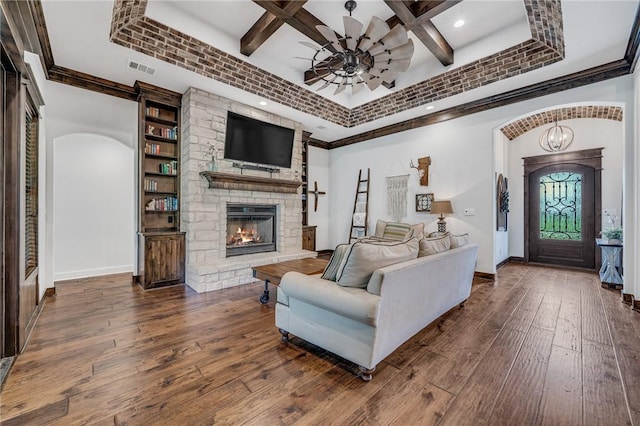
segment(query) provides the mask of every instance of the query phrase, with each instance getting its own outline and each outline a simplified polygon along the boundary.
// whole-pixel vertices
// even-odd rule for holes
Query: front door
[[[537,169],[529,175],[529,216],[528,220],[529,234],[529,261],[540,263],[594,269],[596,252],[595,237],[596,222],[595,191],[595,171],[593,167],[577,164],[554,164]]]

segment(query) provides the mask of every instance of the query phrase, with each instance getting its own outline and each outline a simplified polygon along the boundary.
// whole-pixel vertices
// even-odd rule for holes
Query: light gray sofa
[[[469,297],[477,258],[478,246],[473,243],[439,253],[408,260],[375,270],[365,288],[342,287],[333,281],[322,279],[319,275],[309,276],[295,272],[289,272],[284,275],[278,289],[275,315],[276,325],[282,334],[282,340],[286,341],[290,333],[359,365],[363,380],[369,380],[376,365],[411,337],[452,308],[464,302]]]

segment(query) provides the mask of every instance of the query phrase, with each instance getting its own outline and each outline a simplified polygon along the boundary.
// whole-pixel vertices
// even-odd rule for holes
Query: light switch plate
[[[464,209],[464,215],[467,216],[475,216],[475,209],[473,208],[466,208],[468,209]]]

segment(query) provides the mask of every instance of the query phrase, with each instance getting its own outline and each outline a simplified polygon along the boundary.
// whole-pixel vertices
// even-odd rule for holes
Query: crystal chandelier
[[[413,42],[408,37],[406,29],[401,25],[397,25],[391,30],[385,21],[377,17],[373,16],[366,31],[362,35],[363,24],[351,17],[351,13],[356,7],[356,1],[346,1],[345,6],[350,16],[343,17],[345,33],[345,37],[338,38],[337,34],[330,28],[324,25],[317,25],[316,28],[328,42],[320,46],[304,41],[300,43],[317,51],[311,59],[311,69],[320,81],[325,82],[316,90],[321,90],[332,85],[338,86],[333,94],[339,94],[349,86],[352,88],[352,94],[359,92],[365,85],[371,90],[376,90],[383,82],[392,83],[397,77],[399,72],[407,72],[414,50]]]
[[[557,117],[553,126],[546,130],[540,135],[539,142],[540,145],[543,150],[554,153],[566,150],[571,144],[574,138],[574,132],[570,127],[557,124]]]

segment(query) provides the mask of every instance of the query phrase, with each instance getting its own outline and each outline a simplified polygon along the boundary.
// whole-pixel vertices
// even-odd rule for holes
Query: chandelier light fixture
[[[565,125],[558,125],[557,116],[553,126],[545,131],[540,135],[539,142],[540,145],[543,150],[554,153],[566,150],[571,144],[574,138],[574,133],[572,129]]]
[[[397,77],[399,72],[407,72],[414,50],[413,42],[408,37],[406,29],[401,25],[396,25],[392,30],[385,21],[377,17],[373,16],[366,30],[362,35],[363,24],[350,16],[357,5],[356,1],[345,2],[345,9],[349,12],[349,16],[343,16],[345,36],[339,38],[335,31],[324,25],[316,25],[317,29],[328,42],[320,46],[304,41],[300,43],[317,51],[311,59],[311,69],[319,80],[325,82],[316,90],[321,90],[333,85],[337,86],[334,94],[337,95],[350,86],[353,94],[359,92],[365,85],[372,91],[379,87],[383,82],[392,83]]]

